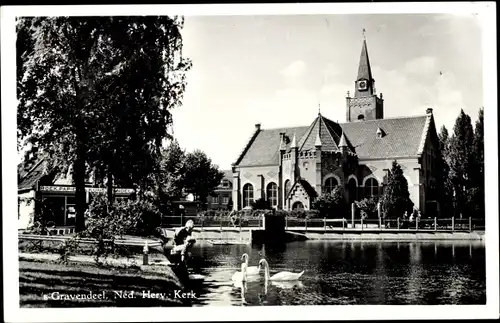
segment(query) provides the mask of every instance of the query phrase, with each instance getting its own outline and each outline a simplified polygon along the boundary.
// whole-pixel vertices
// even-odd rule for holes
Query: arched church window
[[[338,182],[336,178],[332,177],[329,177],[325,182],[325,186],[324,188],[326,193],[331,193],[336,186],[338,186]]]
[[[243,190],[243,207],[250,206],[254,198],[253,193],[253,186],[250,184],[248,183],[244,185]]]
[[[276,183],[272,182],[267,185],[266,195],[267,199],[272,207],[273,207],[277,206],[278,202],[278,188]]]
[[[366,194],[367,197],[378,196],[379,194],[379,185],[377,180],[373,178],[369,178],[366,182],[365,184]]]
[[[288,196],[289,193],[291,188],[291,184],[290,180],[286,180],[285,183],[285,197]]]

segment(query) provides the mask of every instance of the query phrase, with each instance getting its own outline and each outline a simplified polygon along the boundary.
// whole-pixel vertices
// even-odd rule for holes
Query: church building
[[[439,156],[438,139],[432,109],[428,109],[420,116],[384,118],[384,100],[382,94],[378,95],[375,91],[375,81],[372,75],[365,39],[362,46],[357,77],[354,83],[355,87],[352,97],[347,91],[346,104],[346,123],[338,123],[327,118],[320,113],[310,124],[305,126],[273,129],[263,129],[260,124],[256,124],[253,134],[232,166],[233,178],[233,209],[238,210],[250,205],[252,201],[262,198],[268,199],[274,208],[287,210],[298,209],[308,210],[312,208],[312,202],[324,192],[330,192],[337,184],[344,188],[346,202],[350,203],[371,196],[381,196],[388,179],[388,173],[394,160],[399,163],[408,182],[410,197],[414,204],[425,216],[432,216],[439,212],[439,206],[436,200],[434,167]]]

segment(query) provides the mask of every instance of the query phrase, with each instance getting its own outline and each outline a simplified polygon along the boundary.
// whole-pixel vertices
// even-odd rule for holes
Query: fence
[[[253,218],[247,217],[235,217],[231,218],[226,216],[210,217],[186,216],[170,216],[162,218],[162,226],[172,226],[176,227],[185,225],[188,220],[192,220],[195,224],[195,226],[200,228],[209,227],[220,227],[247,228],[249,227],[254,228],[258,228],[263,226],[263,220],[261,216]]]
[[[382,230],[386,229],[409,230],[442,230],[453,231],[458,230],[463,231],[484,230],[484,219],[462,218],[430,218],[420,219],[416,218],[411,221],[402,218],[392,219],[371,218],[367,219],[355,219],[353,224],[351,219],[344,218],[342,219],[313,218],[313,219],[290,217],[285,217],[285,229],[305,229],[315,229],[333,230],[344,229],[378,229]],[[232,218],[226,217],[171,216],[162,223],[169,226],[183,226],[187,220],[193,220],[197,228],[214,227],[225,228],[229,227],[240,228],[263,228],[263,217],[236,217]]]

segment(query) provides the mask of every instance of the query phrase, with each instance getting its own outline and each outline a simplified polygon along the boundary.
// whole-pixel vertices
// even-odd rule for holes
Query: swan
[[[238,282],[247,280],[247,275],[246,270],[247,268],[245,263],[242,263],[241,267],[241,271],[238,271],[233,274],[232,279],[234,281]]]
[[[259,265],[263,265],[265,270],[265,278],[266,280],[277,281],[288,281],[299,280],[302,275],[303,275],[304,271],[303,271],[299,273],[294,273],[287,271],[283,271],[276,274],[272,276],[270,276],[269,271],[269,266],[266,260],[265,259],[261,259],[259,263]]]
[[[241,258],[241,260],[243,260],[247,268],[246,271],[247,275],[259,275],[260,271],[260,264],[257,268],[257,266],[248,266],[248,263],[249,257],[247,253],[244,253]]]

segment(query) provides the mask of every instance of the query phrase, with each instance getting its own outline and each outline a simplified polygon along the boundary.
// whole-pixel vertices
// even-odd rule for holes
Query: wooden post
[[[400,220],[398,216],[397,221],[397,228],[399,231],[400,227]]]
[[[220,232],[222,232],[222,216],[220,216]]]
[[[307,218],[305,218],[305,232],[307,232]]]
[[[285,229],[289,228],[287,226],[287,216],[285,216]]]
[[[148,259],[149,249],[147,241],[145,241],[145,244],[143,248],[143,265],[148,265]]]
[[[361,231],[363,231],[363,217],[361,217]]]
[[[416,230],[418,231],[418,225],[419,219],[417,216],[415,219]]]
[[[379,229],[381,229],[382,228],[381,219],[379,216]]]
[[[454,230],[454,217],[452,217],[452,233]]]
[[[438,230],[437,229],[437,219],[438,218],[434,217],[434,231]]]
[[[343,230],[345,230],[345,222],[346,222],[345,218],[343,218],[342,225]]]
[[[472,230],[472,228],[471,223],[472,225],[471,221],[471,217],[469,217],[469,232],[473,231]]]
[[[326,233],[326,227],[327,229],[326,224],[326,216],[324,219],[324,229]]]

